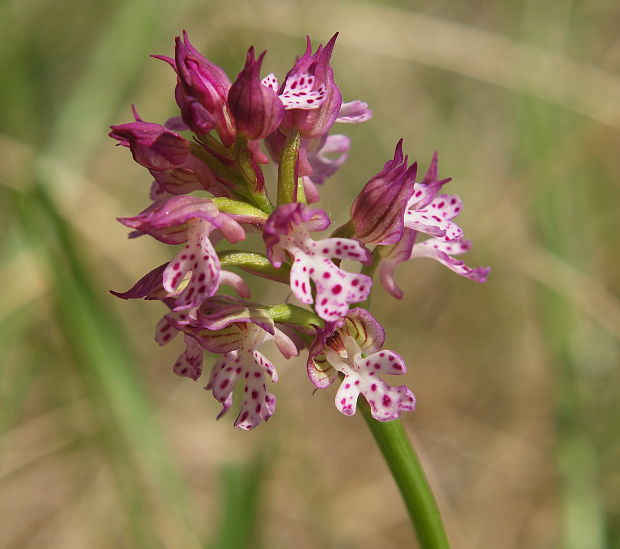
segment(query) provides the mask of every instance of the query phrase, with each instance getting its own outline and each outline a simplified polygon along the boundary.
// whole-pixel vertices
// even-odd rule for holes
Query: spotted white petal
[[[176,295],[175,310],[183,310],[198,306],[206,299],[216,293],[220,283],[221,271],[220,261],[209,237],[212,228],[206,220],[193,219],[188,230],[188,241],[166,268],[163,274],[163,288],[172,294],[176,294],[181,283],[187,274],[191,273],[186,287]]]
[[[313,90],[315,80],[314,76],[304,73],[300,74],[295,74],[289,77],[286,81],[285,86],[280,98],[286,110],[295,109],[309,110],[317,108],[323,104],[327,98],[325,85],[321,85],[318,89]]]
[[[273,90],[276,93],[278,93],[279,85],[277,77],[272,73],[271,73],[261,80],[262,85]]]
[[[442,239],[436,238],[432,238],[416,244],[412,248],[411,258],[427,257],[436,260],[458,274],[465,277],[478,282],[486,282],[487,277],[490,270],[490,267],[482,267],[472,268],[465,264],[465,262],[451,256],[459,255],[468,251],[471,247],[471,241],[460,239],[451,242],[447,242]]]
[[[392,351],[384,350],[376,352],[364,358],[349,337],[346,355],[329,350],[326,355],[333,367],[345,376],[339,388],[335,398],[335,403],[338,410],[345,415],[352,415],[356,412],[357,400],[360,394],[366,399],[370,407],[373,418],[379,421],[389,421],[398,418],[402,412],[415,409],[415,398],[412,392],[404,385],[393,387],[383,380],[379,375],[401,375],[405,373],[406,367],[401,357]]]

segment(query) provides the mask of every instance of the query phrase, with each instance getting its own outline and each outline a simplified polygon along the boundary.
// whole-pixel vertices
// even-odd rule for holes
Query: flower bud
[[[236,81],[232,85],[228,94],[228,107],[234,119],[237,132],[251,140],[259,140],[274,132],[279,126],[284,116],[284,106],[276,93],[272,88],[261,83],[260,78],[260,68],[266,52],[262,53],[256,61],[253,46],[247,51],[246,63],[244,68],[239,74]]]
[[[286,75],[286,80],[292,79],[301,74],[308,74],[314,77],[314,90],[324,88],[325,96],[321,105],[315,109],[292,109],[287,111],[284,124],[288,128],[296,130],[304,137],[316,137],[326,135],[338,117],[342,102],[342,96],[339,89],[335,83],[333,70],[329,63],[334,46],[338,35],[336,33],[330,40],[325,47],[319,46],[313,55],[309,36],[307,40],[307,48],[303,56],[298,59],[293,67]]]
[[[181,112],[181,117],[187,126],[197,135],[206,135],[216,127],[217,123],[216,119],[204,106],[201,102],[187,93],[178,80],[175,90],[175,98]]]
[[[120,142],[119,144],[130,148],[135,161],[148,169],[160,186],[161,190],[174,194],[184,194],[197,190],[206,190],[220,196],[225,196],[229,194],[228,189],[217,181],[211,169],[191,153],[191,143],[185,138],[161,125],[142,121],[134,110],[136,121],[112,127],[109,135]]]
[[[111,127],[110,137],[118,140],[120,145],[130,148],[135,161],[148,169],[157,170],[164,170],[173,168],[183,163],[190,153],[190,144],[188,140],[158,124],[145,122],[139,119],[134,122]]]
[[[226,108],[226,101],[231,84],[229,79],[223,69],[203,57],[192,45],[185,31],[182,38],[176,37],[175,56],[173,67],[177,72],[179,83],[175,94],[185,122],[195,133],[208,133],[214,126],[225,145],[229,146],[234,140],[234,132]]]
[[[355,230],[355,237],[363,242],[383,245],[396,243],[401,239],[404,228],[404,215],[407,204],[412,194],[417,170],[417,162],[407,167],[408,157],[402,154],[402,138],[396,146],[394,158],[385,164],[383,170],[376,174],[364,187],[355,200],[351,208],[351,217]]]

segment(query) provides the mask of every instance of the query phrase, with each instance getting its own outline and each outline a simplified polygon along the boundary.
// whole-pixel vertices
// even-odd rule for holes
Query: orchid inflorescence
[[[248,50],[245,65],[233,83],[222,69],[199,54],[185,34],[176,40],[174,58],[155,56],[171,65],[177,76],[175,95],[181,114],[162,125],[143,121],[134,108],[135,121],[112,127],[111,137],[130,149],[135,161],[148,169],[154,179],[150,192],[151,204],[137,216],[118,219],[132,229],[131,238],[147,234],[164,243],[181,246],[172,260],[153,269],[126,292],[112,292],[121,299],[162,300],[169,310],[156,326],[156,341],[164,346],[182,331],[186,347],[174,364],[174,373],[196,380],[202,375],[204,349],[218,355],[206,386],[222,405],[221,417],[233,404],[233,388],[242,383],[242,400],[234,426],[250,430],[274,414],[276,399],[268,390],[265,377],[277,382],[276,368],[258,349],[272,339],[285,359],[308,349],[307,375],[317,388],[326,388],[340,377],[335,406],[345,415],[354,415],[359,394],[365,398],[375,419],[389,421],[414,408],[415,398],[406,385],[392,387],[380,376],[405,374],[404,360],[395,352],[382,349],[386,333],[378,322],[365,308],[349,306],[368,301],[375,271],[386,291],[398,299],[403,295],[393,279],[397,265],[412,258],[429,256],[460,275],[483,283],[489,268],[471,268],[456,257],[471,248],[454,219],[462,208],[460,197],[440,193],[449,179],[438,178],[436,153],[425,176],[416,183],[417,163],[409,164],[399,140],[393,158],[366,183],[350,208],[350,220],[326,238],[314,239],[312,233],[327,229],[332,222],[325,210],[308,206],[319,201],[319,187],[346,161],[351,144],[347,136],[329,134],[334,123],[360,123],[372,118],[367,104],[360,101],[343,102],[330,62],[337,35],[313,52],[309,37],[307,47],[280,84],[274,74],[259,79],[264,53],[256,57],[253,47]],[[290,286],[291,293],[307,308],[285,303],[267,305],[252,301],[250,291],[241,275],[227,269],[231,267]],[[261,232],[265,253],[240,249],[214,249],[221,238],[235,244],[246,239],[246,233]],[[262,166],[273,162],[277,167],[276,203],[272,202]],[[358,274],[342,268],[342,260],[363,266]],[[237,296],[220,294],[221,286],[231,286]],[[431,237],[417,242],[420,234]]]

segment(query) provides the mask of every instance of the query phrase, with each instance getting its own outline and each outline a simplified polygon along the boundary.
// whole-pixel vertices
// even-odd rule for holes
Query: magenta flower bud
[[[181,118],[186,125],[195,133],[199,135],[206,135],[216,127],[217,123],[215,118],[197,99],[186,93],[180,81],[177,81],[175,92],[175,98],[181,112]]]
[[[310,37],[307,37],[307,47],[303,56],[298,59],[293,67],[286,75],[286,82],[293,80],[299,75],[308,74],[314,77],[313,90],[325,89],[321,106],[312,110],[295,108],[287,110],[284,125],[288,128],[298,130],[303,137],[316,137],[326,135],[338,117],[342,103],[342,96],[339,89],[335,84],[333,70],[329,63],[338,34],[336,33],[324,47],[321,44],[313,55]]]
[[[284,116],[284,106],[277,93],[272,88],[261,83],[259,74],[262,62],[266,52],[262,53],[256,61],[253,47],[252,46],[247,53],[245,66],[230,89],[228,96],[228,108],[234,119],[237,132],[251,140],[259,140],[274,132],[279,126]]]
[[[223,69],[206,59],[193,47],[188,38],[187,33],[183,31],[183,39],[176,37],[174,67],[177,73],[179,81],[175,95],[185,122],[195,133],[206,133],[214,127],[227,147],[234,141],[234,131],[226,109],[226,102],[231,83]]]
[[[190,129],[195,133],[199,135],[208,133],[215,128],[217,124],[217,120],[205,106],[193,95],[187,92],[183,86],[181,79],[177,76],[177,83],[175,89],[175,98],[181,112],[180,121],[174,124],[178,127],[171,127],[167,124],[165,125],[171,129],[180,129],[185,130]],[[167,56],[159,55],[153,55],[152,57],[159,59],[169,64],[178,75],[177,65],[175,60]]]
[[[182,164],[190,153],[190,144],[188,140],[158,124],[145,122],[139,119],[134,122],[113,126],[109,136],[118,140],[120,145],[130,148],[135,161],[145,167],[157,171],[171,169]]]
[[[376,174],[364,187],[355,200],[351,208],[351,217],[355,231],[355,237],[363,242],[382,245],[393,244],[399,241],[403,235],[405,210],[414,189],[414,185],[417,168],[417,162],[407,167],[408,157],[402,154],[402,138],[396,146],[393,159],[385,164],[383,170]]]
[[[134,110],[135,122],[114,126],[109,135],[130,149],[135,160],[150,171],[162,190],[174,194],[184,194],[199,190],[206,190],[217,196],[226,196],[230,194],[227,188],[218,181],[210,168],[191,153],[191,143],[185,138],[161,125],[142,121]]]

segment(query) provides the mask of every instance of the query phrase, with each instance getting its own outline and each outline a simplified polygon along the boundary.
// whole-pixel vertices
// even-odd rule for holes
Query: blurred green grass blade
[[[548,343],[548,348],[556,370],[555,399],[556,442],[555,447],[559,473],[562,510],[563,546],[567,549],[605,549],[606,520],[597,483],[599,465],[596,448],[588,428],[588,402],[584,397],[578,372],[579,366],[571,352],[574,324],[580,321],[575,312],[567,303],[548,289],[541,289],[541,304],[544,333]]]
[[[258,513],[260,508],[263,485],[268,467],[269,458],[272,453],[271,448],[263,447],[250,464],[226,464],[219,471],[219,499],[221,503],[219,525],[215,540],[210,546],[211,549],[257,549],[261,546],[259,528]]]
[[[145,480],[149,479],[172,515],[185,524],[187,517],[187,495],[182,477],[170,458],[168,450],[155,420],[156,416],[140,382],[135,367],[135,360],[120,326],[94,288],[94,278],[85,268],[76,249],[70,230],[42,189],[36,186],[30,193],[17,193],[16,208],[26,231],[41,250],[42,256],[48,265],[58,301],[57,308],[59,323],[67,344],[78,365],[78,372],[83,376],[93,398],[102,409],[98,411],[102,425],[108,425],[117,450],[107,449],[119,476],[119,486],[144,525],[143,530],[157,531],[150,515],[144,485]],[[150,548],[155,541],[152,535],[143,542]]]
[[[554,371],[555,452],[560,474],[560,497],[562,509],[562,544],[567,549],[604,549],[607,525],[598,485],[599,466],[596,447],[598,443],[592,436],[588,427],[590,406],[582,377],[585,372],[574,352],[574,339],[579,327],[585,320],[569,301],[549,288],[541,288],[539,303],[541,325]],[[520,111],[519,162],[526,166],[539,166],[539,171],[530,182],[530,192],[533,197],[531,213],[533,226],[538,234],[537,240],[548,250],[581,270],[589,264],[588,250],[594,249],[589,242],[589,235],[582,230],[576,231],[581,216],[591,216],[596,214],[575,209],[578,203],[582,209],[587,202],[584,198],[588,182],[574,172],[560,183],[545,175],[546,160],[553,157],[554,148],[570,135],[581,130],[580,121],[570,114],[532,99],[522,98]]]
[[[98,142],[105,138],[108,126],[121,104],[136,85],[146,65],[145,61],[170,20],[165,14],[176,7],[162,0],[138,0],[115,4],[109,19],[85,57],[88,61],[59,109],[49,136],[47,147],[35,166],[36,182],[31,196],[22,198],[22,219],[26,225],[31,212],[40,217],[38,226],[30,227],[33,241],[44,241],[42,256],[49,269],[56,291],[59,320],[66,339],[88,385],[103,427],[114,432],[110,436],[117,449],[107,450],[117,474],[119,486],[126,500],[133,508],[136,521],[156,533],[157,527],[149,510],[149,499],[155,498],[167,508],[166,516],[174,517],[191,546],[196,540],[187,527],[189,509],[187,492],[182,475],[172,460],[136,369],[136,362],[119,322],[107,306],[100,287],[86,267],[74,242],[71,230],[54,205],[53,197],[66,190],[66,182],[49,170],[45,157],[70,164],[77,170],[87,169]],[[156,535],[142,538],[145,544],[156,544]]]
[[[97,362],[104,358],[99,353],[98,345],[90,345],[90,330],[92,322],[88,317],[96,314],[97,310],[86,305],[83,289],[72,273],[71,264],[58,242],[59,238],[42,205],[41,196],[31,192],[15,194],[16,212],[23,224],[24,233],[32,239],[33,244],[39,251],[44,261],[49,263],[48,267],[52,276],[57,300],[55,317],[50,320],[58,324],[63,335],[67,353],[77,366],[76,373],[86,387],[89,394],[89,418],[99,423],[102,432],[100,446],[111,467],[122,503],[122,508],[131,542],[142,548],[157,547],[157,540],[149,521],[131,519],[135,516],[149,517],[148,502],[142,496],[144,489],[141,472],[128,460],[127,443],[122,439],[123,418],[113,418],[115,403],[106,401],[106,387],[100,383],[97,374]]]
[[[163,29],[169,22],[168,12],[175,8],[175,4],[161,0],[136,0],[120,3],[103,34],[93,48],[91,57],[83,73],[62,106],[50,138],[48,154],[53,157],[67,161],[77,168],[87,165],[96,146],[105,134],[112,117],[126,97],[130,88],[135,85],[145,67],[145,63]]]
[[[0,322],[0,349],[6,349],[3,353],[3,359],[0,363],[0,462],[4,456],[5,434],[18,420],[35,377],[38,355],[37,349],[25,348],[18,343],[19,348],[16,348],[15,342],[24,342],[29,340],[27,333],[30,328],[28,315],[24,310],[8,319]]]
[[[587,366],[595,355],[592,348],[586,360],[576,352],[575,341],[587,321],[568,299],[558,295],[551,286],[540,290],[541,323],[554,373],[555,450],[559,473],[559,493],[561,504],[562,546],[568,549],[604,549],[607,545],[607,536],[612,526],[608,521],[603,504],[599,482],[601,467],[598,453],[602,444],[591,427],[596,403],[590,398],[592,378]],[[562,181],[558,181],[547,167],[553,165],[556,152],[562,143],[587,130],[585,121],[570,113],[535,100],[522,98],[518,134],[518,160],[526,166],[538,166],[529,182],[532,199],[531,218],[540,243],[550,252],[582,272],[591,272],[596,247],[601,245],[601,236],[591,233],[593,225],[583,221],[596,219],[597,214],[588,198],[590,180],[593,176],[586,159],[576,165],[584,169],[573,169],[564,174]],[[542,5],[532,0],[523,5],[523,32],[530,43],[538,43],[563,51],[576,27],[581,24],[583,6],[570,2]],[[555,29],[553,33],[547,32],[551,25]],[[602,332],[601,338],[610,337]]]

